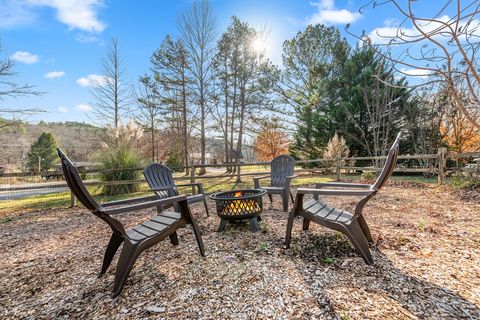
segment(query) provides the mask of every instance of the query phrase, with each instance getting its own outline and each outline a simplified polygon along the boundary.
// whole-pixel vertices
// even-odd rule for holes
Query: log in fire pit
[[[245,189],[243,190],[235,190],[215,193],[210,196],[211,199],[216,201],[216,206],[217,214],[221,219],[218,231],[219,232],[223,231],[228,221],[234,222],[248,219],[251,227],[254,232],[260,230],[258,222],[263,206],[262,201],[262,197],[267,191],[260,189]]]

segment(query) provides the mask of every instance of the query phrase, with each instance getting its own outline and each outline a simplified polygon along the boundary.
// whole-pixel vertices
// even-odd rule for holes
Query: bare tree
[[[372,46],[379,54],[393,63],[397,71],[409,76],[418,75],[429,75],[431,79],[428,83],[437,82],[442,82],[455,102],[455,106],[475,127],[480,128],[480,121],[467,107],[462,98],[466,93],[478,108],[480,104],[480,80],[478,52],[480,47],[479,34],[480,28],[479,16],[480,10],[480,1],[463,1],[459,0],[422,2],[413,0],[402,1],[392,0],[379,1],[370,1],[367,6],[391,5],[403,16],[403,20],[398,27],[395,34],[386,35],[379,32],[368,35],[364,33],[358,38]],[[429,8],[420,12],[420,4],[428,3]],[[431,15],[424,16],[423,12],[431,12]],[[456,78],[462,78],[460,82],[455,81]],[[412,75],[411,69],[417,71]],[[452,17],[447,14],[453,12]]]
[[[150,132],[151,155],[153,163],[156,161],[155,146],[156,146],[155,135],[158,125],[160,121],[160,117],[164,112],[161,107],[161,97],[158,91],[160,91],[153,80],[147,76],[142,76],[139,80],[139,86],[137,94],[138,107],[139,111],[136,117],[138,121],[142,124],[145,130]]]
[[[193,82],[195,89],[193,90],[194,96],[198,101],[198,105],[200,109],[200,134],[201,156],[201,164],[205,165],[206,144],[205,129],[206,118],[208,113],[206,100],[208,95],[208,89],[211,81],[210,72],[212,58],[214,51],[214,46],[216,23],[208,1],[203,0],[200,2],[194,2],[189,10],[179,15],[178,20],[179,29],[187,50],[189,59],[189,69],[193,77]],[[205,168],[201,167],[200,174],[205,174]]]
[[[6,58],[0,61],[0,102],[4,102],[8,98],[16,98],[21,96],[36,95],[41,95],[42,92],[37,91],[33,85],[27,84],[19,85],[11,79],[17,74],[13,70],[14,66],[14,62],[11,58]],[[14,108],[0,105],[0,116],[5,115],[9,116],[12,120],[0,122],[0,129],[9,126],[17,124],[22,121],[25,117],[44,111],[39,108]],[[0,44],[0,52],[2,51],[1,42]]]
[[[130,100],[131,89],[126,78],[126,71],[122,66],[122,62],[120,57],[117,38],[112,38],[112,43],[105,56],[102,63],[102,79],[94,79],[91,88],[91,92],[94,98],[92,103],[93,113],[99,122],[107,123],[117,128],[122,118],[128,111]]]

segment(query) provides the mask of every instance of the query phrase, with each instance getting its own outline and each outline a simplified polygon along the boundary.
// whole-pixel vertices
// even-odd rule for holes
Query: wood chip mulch
[[[213,212],[208,219],[201,205],[191,206],[201,228],[207,252],[207,258],[199,255],[190,227],[179,230],[179,246],[173,247],[167,240],[144,252],[137,261],[121,296],[113,301],[110,297],[116,261],[104,277],[98,278],[104,250],[109,238],[108,226],[83,208],[51,210],[10,214],[5,223],[0,224],[0,319],[51,319],[89,318],[102,319],[393,319],[480,319],[480,203],[476,200],[465,200],[444,187],[398,184],[386,186],[367,206],[364,212],[377,244],[371,249],[376,265],[368,267],[355,252],[345,236],[313,224],[308,232],[301,232],[301,220],[295,221],[291,250],[282,249],[288,213],[281,212],[281,200],[276,198],[272,205],[265,199],[260,232],[252,233],[246,224],[229,225],[224,233],[216,233],[219,219]],[[154,212],[145,211],[123,216],[124,221],[132,226]],[[356,202],[347,198],[331,198],[335,206],[350,207]]]

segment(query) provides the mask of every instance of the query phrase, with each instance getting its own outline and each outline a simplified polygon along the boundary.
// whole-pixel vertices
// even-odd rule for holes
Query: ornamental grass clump
[[[134,122],[130,122],[125,125],[121,125],[117,128],[107,127],[107,140],[100,156],[100,161],[102,164],[102,171],[100,175],[100,180],[104,182],[115,182],[136,180],[140,179],[140,171],[137,169],[141,167],[142,161],[138,156],[134,149],[134,143],[138,141],[144,133]],[[103,194],[108,195],[126,194],[138,192],[140,188],[139,183],[128,183],[126,184],[108,184],[103,186]]]

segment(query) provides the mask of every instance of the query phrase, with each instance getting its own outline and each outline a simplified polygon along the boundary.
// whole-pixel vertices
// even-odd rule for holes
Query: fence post
[[[438,184],[443,184],[445,183],[446,173],[446,164],[447,148],[443,147],[442,147],[438,149],[438,154],[437,152],[438,158]]]
[[[194,161],[193,158],[190,162],[190,181],[192,184],[195,183],[195,168]],[[192,185],[192,194],[195,194],[195,186]]]
[[[74,193],[70,191],[70,208],[73,208],[76,204],[76,198],[74,194],[72,194]]]
[[[340,173],[341,168],[340,163],[341,165],[340,157],[337,157],[336,162],[336,181],[341,181],[341,171]]]

